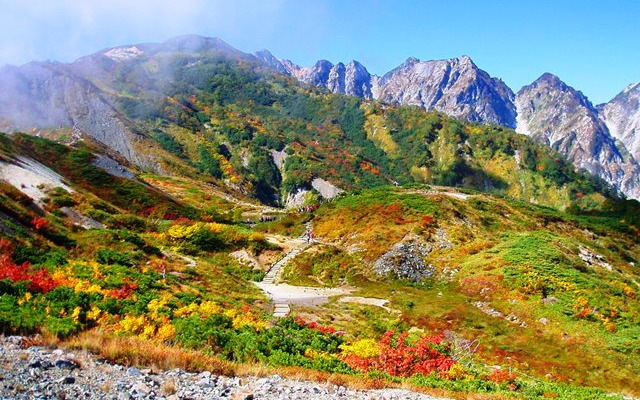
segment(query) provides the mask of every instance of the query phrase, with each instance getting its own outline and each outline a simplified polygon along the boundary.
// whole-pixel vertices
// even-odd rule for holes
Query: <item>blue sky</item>
[[[559,0],[555,1],[407,0],[150,0],[0,0],[0,63],[20,64],[33,60],[56,60],[66,62],[107,47],[125,44],[162,41],[173,36],[190,33],[219,37],[241,50],[250,52],[265,48],[282,58],[288,58],[301,65],[309,65],[322,58],[335,62],[355,59],[363,63],[372,73],[383,74],[411,56],[424,60],[470,55],[479,67],[503,79],[515,92],[547,71],[553,73],[588,96],[595,104],[607,101],[629,84],[640,81],[640,1]]]

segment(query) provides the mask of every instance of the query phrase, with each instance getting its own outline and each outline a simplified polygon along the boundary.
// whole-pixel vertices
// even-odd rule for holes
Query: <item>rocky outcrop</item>
[[[314,66],[307,68],[300,67],[289,61],[284,61],[279,64],[269,64],[275,65],[275,69],[279,71],[286,71],[285,73],[293,76],[302,82],[329,89],[332,93],[337,93],[360,97],[366,99],[374,99],[374,90],[378,78],[370,74],[364,66],[356,61],[352,61],[346,65],[342,63],[334,64],[326,60],[320,60]]]
[[[424,258],[433,250],[433,246],[422,243],[419,239],[411,238],[393,246],[375,262],[374,268],[377,274],[384,276],[389,276],[400,279],[407,279],[412,281],[419,282],[434,275],[435,271],[435,266],[425,263]]]
[[[344,191],[338,187],[334,185],[330,182],[321,178],[314,178],[311,183],[312,188],[318,192],[322,198],[327,199],[332,199]]]
[[[582,93],[567,85],[554,75],[546,73],[530,85],[526,86],[519,91],[516,97],[518,116],[516,129],[519,133],[529,135],[565,155],[579,168],[583,168],[593,174],[600,177],[628,196],[636,198],[640,198],[640,167],[633,158],[625,157],[617,146],[606,125],[600,117],[598,111]]]

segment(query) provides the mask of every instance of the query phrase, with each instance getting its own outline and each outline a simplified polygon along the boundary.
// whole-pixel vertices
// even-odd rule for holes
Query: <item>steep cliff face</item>
[[[640,83],[635,83],[626,88],[609,102],[598,107],[605,122],[612,136],[622,142],[626,148],[636,160],[640,160]]]
[[[415,58],[410,58],[400,66],[384,75],[378,82],[379,89],[376,98],[384,102],[400,104],[418,105],[427,110],[438,110],[452,116],[471,121],[493,123],[509,127],[515,127],[516,112],[513,104],[514,94],[501,80],[491,77],[484,71],[478,68],[468,56],[458,58],[434,61],[420,61]]]
[[[598,111],[582,93],[567,85],[554,75],[546,73],[533,83],[521,89],[516,96],[516,103],[518,115],[516,131],[528,135],[548,145],[568,157],[577,167],[582,168],[606,180],[627,195],[636,198],[640,196],[640,168],[633,158],[624,156],[616,144],[607,127],[600,117]]]
[[[269,62],[268,65],[280,72],[285,71],[284,73],[295,77],[302,82],[326,88],[332,92],[337,93],[360,97],[366,99],[374,99],[373,90],[376,84],[378,78],[370,74],[364,66],[356,61],[352,61],[346,65],[342,63],[334,64],[325,60],[318,61],[314,66],[306,68],[301,67],[288,60],[278,61],[277,63]],[[266,61],[269,58],[262,55],[261,59]]]

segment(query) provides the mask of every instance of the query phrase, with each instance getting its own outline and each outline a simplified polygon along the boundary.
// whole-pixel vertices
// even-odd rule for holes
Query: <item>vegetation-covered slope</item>
[[[455,332],[479,344],[476,356],[486,362],[508,364],[520,372],[560,380],[620,389],[637,387],[640,304],[637,297],[640,244],[638,235],[637,203],[627,213],[613,210],[574,216],[544,207],[477,194],[465,195],[417,188],[403,189],[387,187],[344,196],[319,208],[313,221],[314,231],[327,247],[319,252],[300,257],[289,266],[284,276],[291,282],[303,282],[308,285],[332,285],[345,281],[361,289],[353,295],[389,299],[387,305],[399,313],[378,312],[364,306],[356,310],[340,302],[330,303],[323,311],[305,310],[344,328],[357,324],[360,330],[374,335],[389,328],[418,327],[429,332],[446,330]],[[430,273],[419,281],[406,279],[417,266]],[[424,263],[410,259],[416,245],[427,249],[419,257]],[[392,250],[399,243],[406,245],[399,251]]]

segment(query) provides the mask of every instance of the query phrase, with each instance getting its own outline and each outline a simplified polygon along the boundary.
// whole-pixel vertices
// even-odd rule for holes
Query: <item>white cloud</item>
[[[177,35],[190,33],[218,36],[233,43],[232,38],[269,34],[279,20],[285,1],[235,0],[231,1],[219,0],[28,0],[16,1],[0,0],[0,27],[0,64],[9,63],[20,64],[34,59],[54,59],[68,61],[106,47],[143,41],[161,41]]]

